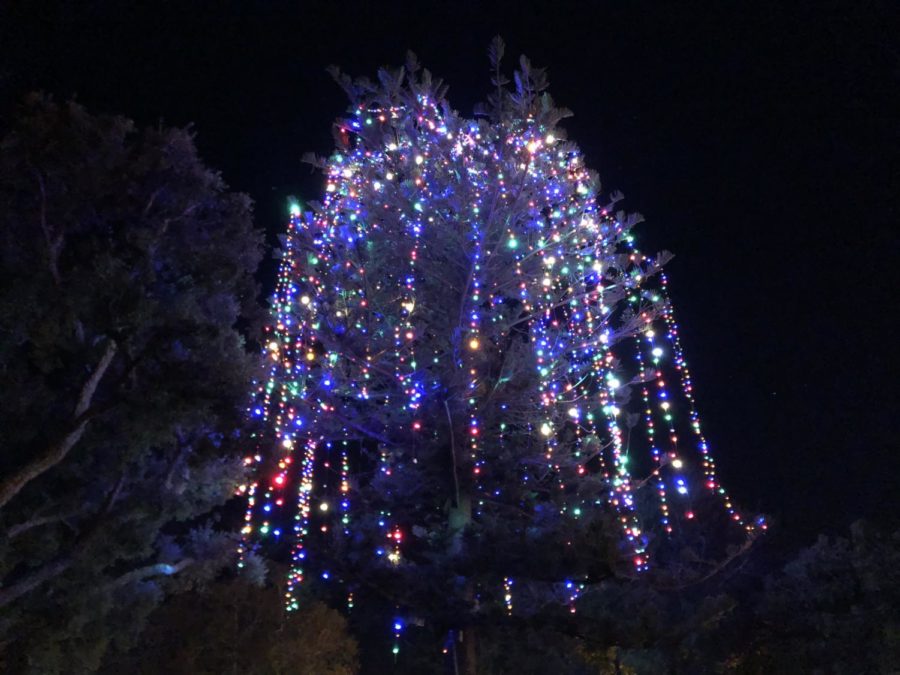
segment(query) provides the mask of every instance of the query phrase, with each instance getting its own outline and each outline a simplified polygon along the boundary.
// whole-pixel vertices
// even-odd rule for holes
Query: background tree
[[[296,609],[295,586],[306,576],[344,582],[337,593],[366,608],[354,622],[378,615],[395,635],[395,654],[408,625],[450,645],[448,659],[474,673],[477,627],[511,614],[534,616],[573,606],[583,589],[613,576],[631,577],[648,570],[647,546],[677,532],[685,541],[724,520],[737,521],[732,540],[742,542],[755,525],[743,521],[719,483],[690,395],[690,381],[659,269],[666,255],[648,256],[637,250],[630,230],[640,218],[613,211],[620,194],[602,200],[597,179],[558,124],[569,114],[549,99],[545,74],[522,59],[510,82],[501,72],[502,41],[491,49],[493,91],[480,117],[466,119],[450,108],[444,87],[410,57],[404,70],[379,70],[377,82],[334,74],[351,99],[348,117],[335,122],[336,152],[325,162],[326,199],[307,214],[296,204],[286,236],[266,349],[271,373],[259,385],[253,415],[261,422],[258,449],[245,460],[258,468],[257,480],[243,486],[249,504],[245,534],[257,533],[284,544],[294,559],[286,604]],[[708,555],[724,556],[726,536]]]
[[[820,537],[814,544],[797,550],[793,544],[768,547],[741,567],[739,572],[681,588],[654,588],[651,584],[614,581],[598,585],[579,599],[577,624],[567,626],[563,621],[549,626],[542,639],[552,645],[574,640],[577,658],[599,666],[602,672],[633,673],[677,672],[682,673],[891,673],[900,659],[900,629],[896,609],[900,587],[900,577],[897,573],[900,537],[859,522],[852,525],[849,537]]]
[[[349,675],[357,671],[357,644],[348,633],[346,617],[311,597],[301,611],[287,615],[280,601],[284,586],[255,584],[243,579],[227,579],[208,584],[204,587],[173,596],[151,614],[137,646],[126,654],[113,655],[105,661],[102,673],[190,674],[199,673],[250,673],[260,675]]]
[[[0,372],[0,645],[6,667],[15,672],[92,671],[110,642],[126,641],[140,630],[142,618],[171,585],[209,577],[232,544],[212,527],[209,512],[227,499],[240,475],[234,436],[256,356],[249,356],[237,326],[256,315],[254,272],[260,258],[260,235],[252,227],[250,199],[227,189],[219,175],[201,163],[188,130],[158,127],[139,130],[126,118],[91,114],[75,103],[57,104],[42,95],[31,95],[15,116],[0,145]]]
[[[744,639],[734,651],[733,666],[736,671],[748,673],[759,672],[788,673],[794,672],[879,673],[894,672],[900,662],[900,616],[897,611],[900,601],[900,532],[883,532],[861,521],[851,525],[850,537],[819,537],[814,544],[801,550],[778,572],[767,575],[764,588],[747,605],[754,615]]]

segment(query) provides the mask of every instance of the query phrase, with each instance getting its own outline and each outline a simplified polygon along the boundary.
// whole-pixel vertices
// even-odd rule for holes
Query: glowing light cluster
[[[505,606],[507,615],[511,616],[513,612],[513,594],[512,596],[513,580],[509,577],[504,577],[503,581],[504,599]]]

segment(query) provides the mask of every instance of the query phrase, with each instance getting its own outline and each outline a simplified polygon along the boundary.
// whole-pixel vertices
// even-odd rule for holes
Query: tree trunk
[[[460,480],[460,465],[454,430],[454,422],[448,402],[444,400],[444,405],[447,417],[450,442],[451,467],[454,493],[453,505],[448,512],[448,527],[452,534],[449,549],[450,556],[461,555],[464,530],[472,521],[472,501],[471,486],[468,480]],[[453,644],[453,656],[454,674],[459,672],[460,650],[462,653],[462,673],[469,675],[477,675],[477,655],[474,626],[459,629]],[[467,581],[464,597],[470,605],[474,605],[475,591],[472,581]],[[462,650],[458,649],[459,643],[462,643]]]
[[[464,630],[460,631],[460,636],[463,643],[463,672],[467,675],[477,675],[478,671],[477,662],[477,649],[476,632],[474,626],[470,626]]]

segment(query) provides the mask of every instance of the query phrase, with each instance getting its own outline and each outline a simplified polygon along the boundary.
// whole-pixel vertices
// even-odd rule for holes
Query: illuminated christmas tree
[[[631,229],[640,219],[613,209],[621,194],[605,201],[578,148],[558,125],[570,113],[555,106],[546,91],[546,77],[523,58],[511,83],[501,73],[502,42],[491,49],[494,90],[483,110],[470,120],[449,108],[444,86],[410,59],[400,72],[379,71],[377,83],[335,75],[352,100],[348,118],[335,122],[336,150],[322,165],[326,175],[325,200],[308,211],[292,206],[267,340],[268,378],[261,382],[250,413],[261,424],[247,463],[255,468],[255,480],[240,488],[249,498],[242,555],[260,538],[283,542],[291,548],[292,569],[285,602],[296,609],[298,584],[311,575],[340,587],[352,606],[368,595],[396,608],[398,640],[406,620],[463,630],[494,613],[526,616],[556,602],[573,612],[580,591],[603,578],[653,573],[655,549],[701,525],[697,513],[722,513],[742,539],[756,528],[736,511],[719,482],[694,406],[690,382],[660,267],[665,255],[648,256],[637,249]]]

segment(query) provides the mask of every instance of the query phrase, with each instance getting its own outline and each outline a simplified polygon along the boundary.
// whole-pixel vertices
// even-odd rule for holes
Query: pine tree
[[[351,607],[361,599],[397,612],[395,653],[408,621],[450,635],[450,654],[474,668],[474,626],[494,615],[534,616],[551,606],[571,611],[585,586],[613,576],[633,577],[650,569],[649,543],[692,519],[702,492],[720,495],[727,514],[749,530],[720,487],[690,399],[682,401],[684,418],[698,438],[695,457],[680,452],[662,370],[666,350],[690,397],[690,388],[660,270],[667,255],[647,256],[636,248],[631,230],[641,218],[614,210],[619,194],[604,203],[597,178],[559,124],[570,113],[552,103],[545,73],[522,58],[511,83],[501,73],[502,42],[495,40],[490,52],[494,91],[473,120],[460,116],[447,103],[445,86],[410,56],[404,69],[379,71],[377,83],[333,73],[350,98],[349,116],[335,123],[336,152],[325,162],[325,200],[307,212],[295,203],[286,236],[266,349],[271,371],[260,383],[250,414],[260,421],[256,447],[246,461],[257,468],[257,480],[241,487],[248,497],[245,554],[253,531],[290,546],[293,569],[286,600],[289,609],[298,607],[297,584],[310,575],[340,583]],[[648,479],[636,482],[629,466],[642,419]],[[690,489],[698,492],[696,507],[673,503]],[[665,430],[672,450],[659,450]],[[468,653],[455,654],[461,638]]]

